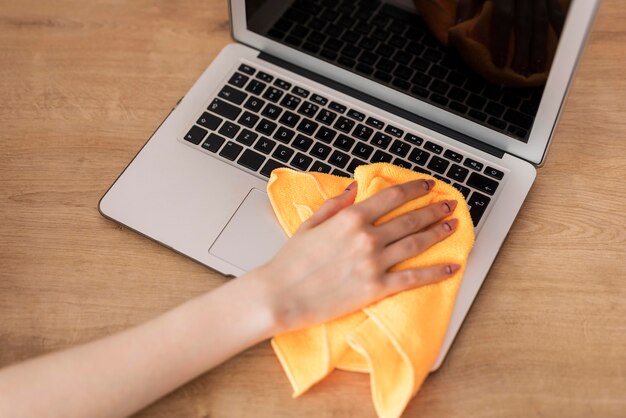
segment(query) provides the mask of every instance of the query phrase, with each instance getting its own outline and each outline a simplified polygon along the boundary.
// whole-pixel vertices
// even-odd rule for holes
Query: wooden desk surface
[[[98,200],[171,109],[230,38],[226,1],[170,0],[94,1],[58,0],[53,2],[0,0],[0,331],[0,366],[117,331],[145,320],[223,282],[222,276],[99,216]],[[442,368],[428,379],[405,413],[406,417],[483,416],[609,417],[626,415],[626,239],[624,209],[626,205],[626,78],[623,71],[626,60],[626,9],[620,0],[605,0],[556,134],[552,150]],[[367,376],[338,371],[298,400],[291,399],[289,385],[268,343],[262,343],[187,385],[138,414],[143,417],[374,417]]]

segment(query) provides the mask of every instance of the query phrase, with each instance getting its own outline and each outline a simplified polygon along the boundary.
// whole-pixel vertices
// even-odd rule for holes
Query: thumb
[[[316,212],[305,222],[301,225],[300,230],[304,230],[313,228],[327,220],[343,209],[353,204],[354,200],[355,200],[358,188],[358,183],[354,181],[340,194],[324,202]]]

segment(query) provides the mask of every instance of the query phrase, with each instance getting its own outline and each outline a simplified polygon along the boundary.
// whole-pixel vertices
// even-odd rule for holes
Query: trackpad
[[[268,197],[265,192],[253,188],[246,197],[208,252],[241,269],[248,271],[260,266],[270,260],[284,243],[287,238],[275,216]]]

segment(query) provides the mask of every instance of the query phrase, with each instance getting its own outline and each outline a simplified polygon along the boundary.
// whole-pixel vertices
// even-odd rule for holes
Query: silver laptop
[[[535,167],[543,164],[567,92],[600,0],[572,0],[545,87],[510,88],[492,84],[470,70],[454,52],[438,45],[409,0],[229,0],[234,43],[225,47],[164,121],[99,202],[101,214],[228,276],[239,276],[269,260],[286,240],[273,214],[264,188],[272,169],[282,166],[350,176],[357,165],[374,162],[389,162],[432,175],[457,187],[467,199],[476,231],[476,239],[443,346],[433,370],[440,366],[535,178]]]

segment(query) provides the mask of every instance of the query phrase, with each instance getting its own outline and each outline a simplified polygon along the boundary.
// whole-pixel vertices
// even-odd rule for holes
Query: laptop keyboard
[[[474,225],[478,225],[504,176],[504,171],[468,157],[453,149],[426,139],[414,132],[410,132],[334,100],[246,64],[241,64],[195,123],[184,136],[183,140],[267,178],[276,167],[289,167],[304,171],[314,171],[349,177],[359,165],[380,162],[386,162],[419,172],[431,175],[456,187],[467,200]]]
[[[517,88],[507,88],[489,83],[471,71],[455,53],[442,47],[429,31],[424,21],[419,16],[378,0],[296,0],[267,33],[269,37],[302,51],[319,57],[400,91],[522,141],[526,142],[543,92],[543,87]]]

